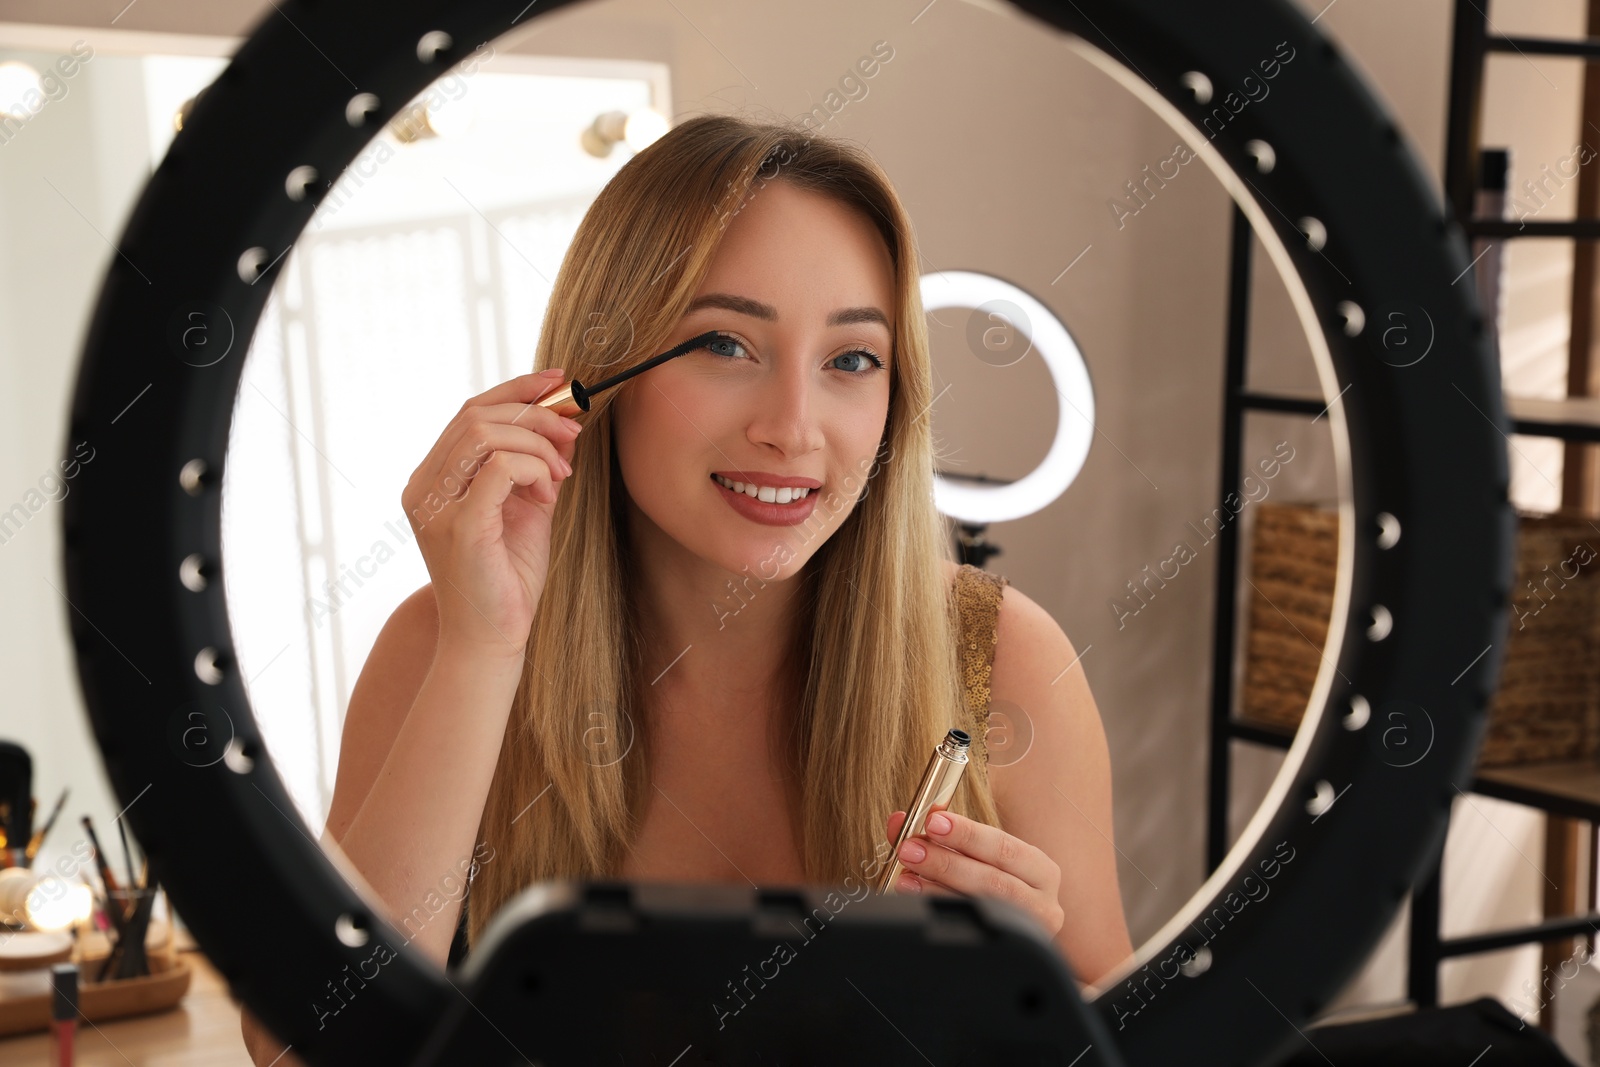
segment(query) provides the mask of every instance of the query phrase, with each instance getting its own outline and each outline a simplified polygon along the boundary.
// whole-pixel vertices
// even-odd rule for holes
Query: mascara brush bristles
[[[625,371],[604,380],[596,385],[585,388],[586,393],[591,396],[626,380],[631,377],[671,359],[684,354],[717,339],[721,331],[709,331],[688,340]]]

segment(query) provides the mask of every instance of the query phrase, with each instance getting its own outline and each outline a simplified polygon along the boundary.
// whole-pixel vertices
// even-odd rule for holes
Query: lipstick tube
[[[79,1012],[78,967],[72,963],[60,963],[51,967],[51,984],[52,988],[50,1034],[48,1061],[49,1067],[73,1067],[76,1062],[75,1049],[76,1023]]]
[[[894,843],[891,863],[876,888],[879,894],[897,892],[894,887],[904,869],[898,858],[900,848],[909,837],[925,834],[928,815],[947,807],[960,781],[968,762],[970,735],[963,730],[952,728],[934,751],[916,792],[913,802],[908,806],[906,818]]]

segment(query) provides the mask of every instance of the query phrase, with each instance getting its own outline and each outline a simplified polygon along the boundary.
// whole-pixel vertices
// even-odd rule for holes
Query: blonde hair
[[[974,730],[959,677],[956,622],[943,560],[954,560],[947,525],[933,506],[932,381],[915,246],[909,219],[886,174],[864,150],[793,124],[710,114],[687,120],[631,159],[604,187],[580,225],[558,273],[538,343],[534,369],[563,365],[571,378],[593,383],[660,352],[708,272],[727,224],[768,180],[786,181],[857,208],[879,228],[893,257],[896,334],[886,432],[875,461],[847,491],[864,491],[853,511],[796,576],[798,623],[792,667],[798,704],[785,714],[779,765],[793,770],[793,830],[808,884],[866,879],[888,855],[884,822],[908,803],[934,747],[952,725]],[[548,577],[527,643],[527,657],[482,818],[479,835],[495,852],[473,877],[468,936],[472,944],[500,908],[525,887],[544,880],[618,877],[648,802],[650,737],[640,695],[663,665],[643,647],[634,608],[624,497],[612,441],[614,388],[595,397],[572,464],[581,473],[564,484],[554,512]],[[980,821],[999,826],[985,768],[975,759],[949,807]],[[848,505],[837,495],[818,503],[816,529]]]

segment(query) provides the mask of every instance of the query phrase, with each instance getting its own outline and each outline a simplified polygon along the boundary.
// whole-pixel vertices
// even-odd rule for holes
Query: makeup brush
[[[137,887],[137,882],[132,861],[132,854],[129,848],[126,826],[120,819],[116,820],[125,860],[125,864],[128,874],[128,885],[130,889]]]
[[[85,830],[94,854],[96,866],[108,895],[113,892],[119,887],[101,848],[90,817],[86,815],[81,818],[81,823]]]
[[[570,418],[589,410],[591,397],[644,371],[703,346],[719,337],[722,331],[710,331],[682,343],[667,351],[653,357],[626,371],[605,379],[592,387],[587,387],[575,378],[538,401],[536,405],[550,408],[560,415]]]
[[[64,806],[70,789],[64,788],[62,793],[44,824],[34,833],[25,850],[25,859],[30,866],[46,837]]]
[[[125,911],[115,903],[113,895],[119,887],[100,846],[90,816],[84,815],[81,820],[92,849],[96,866],[106,893],[105,913],[120,935],[123,928]]]

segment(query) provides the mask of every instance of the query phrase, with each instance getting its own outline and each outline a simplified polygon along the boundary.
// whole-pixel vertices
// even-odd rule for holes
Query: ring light
[[[218,358],[181,344],[201,319],[252,336],[278,266],[332,182],[404,103],[483,43],[562,4],[470,0],[288,1],[266,16],[193,111],[143,192],[107,271],[85,343],[67,440],[106,444],[63,504],[64,562],[80,683],[110,779],[174,904],[238,995],[310,1063],[606,1062],[608,1042],[685,1066],[712,1048],[852,1062],[907,1055],[885,1018],[919,1036],[919,1050],[944,1062],[1009,1062],[1063,1055],[1082,1063],[1174,1064],[1194,1055],[1242,1065],[1280,1054],[1358,968],[1443,836],[1454,791],[1468,782],[1502,656],[1513,529],[1498,371],[1469,288],[1450,284],[1468,265],[1466,248],[1394,126],[1348,65],[1287,0],[1017,0],[1190,135],[1256,226],[1303,316],[1324,387],[1343,489],[1339,576],[1328,651],[1305,720],[1271,797],[1190,906],[1084,1008],[1059,957],[1018,914],[989,900],[866,898],[819,939],[810,964],[792,969],[718,1036],[697,1030],[703,990],[736,976],[774,924],[802,920],[817,894],[795,891],[665,893],[624,883],[543,884],[502,910],[461,971],[447,975],[410,949],[300,821],[263,748],[234,657],[221,581],[220,480],[245,343]],[[1403,368],[1384,360],[1364,312],[1399,300],[1426,309],[1437,335],[1430,356]],[[1385,748],[1394,716],[1421,712],[1434,730],[1425,758],[1398,767]],[[1267,100],[1249,104],[1231,88],[1283,48],[1294,50]],[[953,974],[983,1033],[942,1024]],[[207,735],[228,740],[221,760],[184,750]],[[334,988],[350,991],[336,1014],[316,1008]]]
[[[977,323],[987,329],[1020,333],[1027,345],[1012,363],[1036,348],[1045,364],[1060,400],[1056,431],[1046,456],[1034,470],[1017,481],[998,486],[966,485],[935,475],[935,504],[941,512],[966,523],[991,523],[1012,520],[1037,512],[1058,498],[1081,471],[1092,440],[1094,425],[1094,396],[1086,364],[1074,338],[1051,309],[1012,283],[982,273],[952,270],[922,276],[922,298],[925,311],[964,307],[987,316]]]

